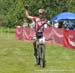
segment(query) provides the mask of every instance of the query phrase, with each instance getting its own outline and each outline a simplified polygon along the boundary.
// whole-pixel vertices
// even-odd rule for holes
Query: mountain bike
[[[37,44],[36,42],[37,50],[36,59],[36,63],[42,67],[45,67],[45,37],[41,37],[40,40],[39,38]]]

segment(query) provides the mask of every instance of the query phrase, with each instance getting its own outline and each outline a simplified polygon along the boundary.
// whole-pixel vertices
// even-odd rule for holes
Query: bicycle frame
[[[39,44],[45,45],[45,37],[40,37],[42,38],[38,39],[38,44],[41,45]]]

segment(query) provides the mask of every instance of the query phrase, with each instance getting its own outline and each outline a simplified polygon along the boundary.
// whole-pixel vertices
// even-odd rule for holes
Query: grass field
[[[30,42],[26,42],[22,40],[16,40],[14,31],[12,34],[12,31],[8,33],[7,33],[6,29],[5,31],[2,31],[5,33],[1,33],[0,36],[0,73],[75,73],[75,50],[71,49],[68,49],[61,46],[56,45],[46,44],[46,66],[45,68],[41,68],[41,67],[36,65],[34,56],[33,55],[33,50],[32,43]]]

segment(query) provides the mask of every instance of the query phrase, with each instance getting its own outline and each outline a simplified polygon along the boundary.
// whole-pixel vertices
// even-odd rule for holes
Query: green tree
[[[75,12],[75,0],[0,0],[0,19],[4,19],[5,23],[6,22],[5,26],[11,27],[15,27],[17,25],[22,25],[23,21],[23,19],[27,19],[26,18],[24,14],[24,5],[28,4],[29,5],[30,15],[38,15],[38,10],[39,8],[43,8],[47,10],[47,15],[48,19],[50,19],[57,14],[65,11]]]

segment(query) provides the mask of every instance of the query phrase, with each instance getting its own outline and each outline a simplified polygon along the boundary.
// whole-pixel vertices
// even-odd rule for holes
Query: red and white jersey
[[[44,24],[48,24],[48,20],[44,18],[40,19],[39,17],[33,17],[33,19],[32,19],[35,23],[35,31],[38,32],[43,32],[44,30]]]

